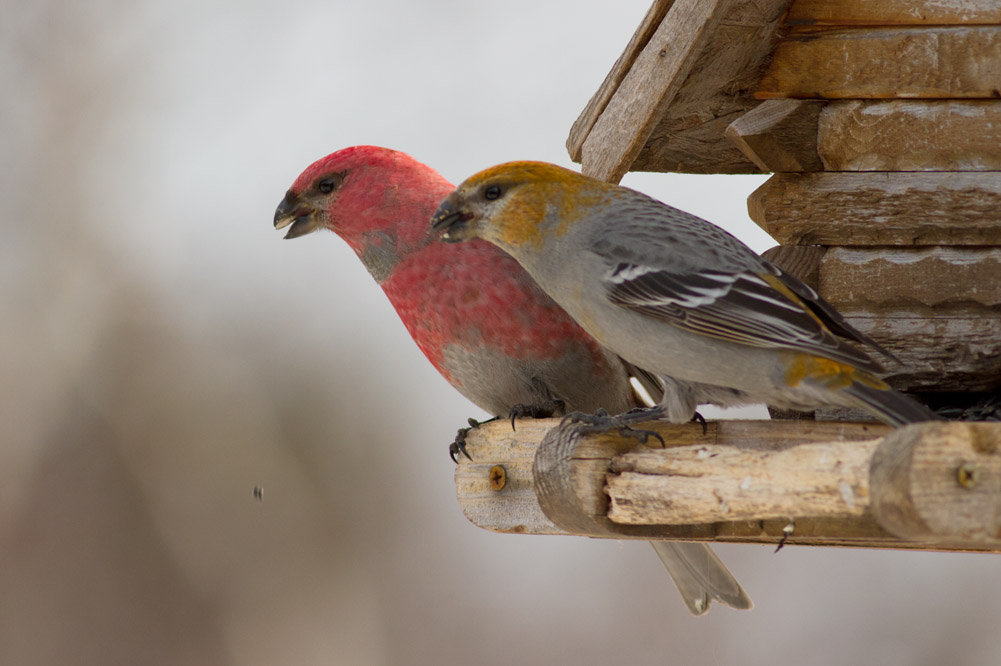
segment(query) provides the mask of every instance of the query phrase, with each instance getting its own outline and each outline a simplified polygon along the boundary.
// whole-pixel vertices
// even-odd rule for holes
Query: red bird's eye
[[[329,178],[319,181],[317,188],[320,193],[326,194],[332,192],[336,188],[337,184],[337,179],[333,178]]]

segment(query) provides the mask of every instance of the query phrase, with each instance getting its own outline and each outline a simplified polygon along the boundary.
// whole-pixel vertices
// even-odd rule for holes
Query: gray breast
[[[626,372],[620,361],[610,354],[605,354],[599,366],[585,349],[571,349],[557,359],[525,360],[505,355],[496,350],[482,348],[474,350],[451,345],[444,348],[444,365],[464,396],[491,414],[504,415],[516,404],[532,405],[558,398],[565,401],[568,411],[592,412],[601,407],[614,414],[625,411],[633,407],[631,390]]]

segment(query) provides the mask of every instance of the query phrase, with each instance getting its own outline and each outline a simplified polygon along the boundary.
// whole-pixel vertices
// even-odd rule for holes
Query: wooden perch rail
[[[571,437],[569,428],[555,428],[559,421],[519,421],[516,432],[505,422],[496,422],[472,431],[467,442],[473,461],[463,460],[456,469],[457,496],[466,516],[478,526],[499,532],[584,535],[594,537],[776,543],[786,536],[788,544],[1001,551],[1001,423],[927,423],[896,429],[874,423],[780,421],[723,421],[710,423],[704,436],[699,425],[646,424],[665,438],[666,447],[644,446],[612,434]]]

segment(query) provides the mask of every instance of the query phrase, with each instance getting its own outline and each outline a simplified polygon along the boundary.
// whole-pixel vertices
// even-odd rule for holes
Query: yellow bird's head
[[[475,238],[482,238],[512,253],[524,248],[542,246],[549,238],[562,235],[583,212],[612,196],[615,186],[582,175],[568,169],[544,162],[521,161],[502,164],[477,173],[459,185],[439,206],[432,218],[432,226],[437,231],[443,231],[442,239],[448,242],[458,242]]]

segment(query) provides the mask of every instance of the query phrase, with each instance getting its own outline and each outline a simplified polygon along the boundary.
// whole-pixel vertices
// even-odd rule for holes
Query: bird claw
[[[540,403],[527,405],[519,403],[513,406],[508,414],[511,422],[512,430],[516,430],[515,423],[515,419],[528,417],[535,418],[549,418],[559,413],[565,413],[566,408],[566,404],[564,400],[558,398],[554,398]]]
[[[597,425],[602,423],[611,418],[605,409],[599,408],[592,414],[577,411],[566,414],[560,423],[560,427],[571,424],[583,423],[589,425]]]
[[[455,439],[449,446],[448,450],[450,456],[454,463],[458,464],[458,455],[462,453],[469,461],[473,461],[466,448],[466,439],[469,432],[483,424],[497,419],[499,417],[495,417],[486,421],[479,421],[471,417],[467,421],[470,426],[458,429]]]
[[[448,447],[449,454],[454,463],[458,465],[458,455],[462,453],[468,460],[473,461],[466,448],[466,439],[468,432],[474,428],[472,426],[467,428],[460,428],[457,432],[455,439]]]
[[[705,435],[707,434],[707,423],[705,418],[696,410],[690,422],[696,422],[701,424],[702,430],[702,434]]]
[[[641,444],[646,444],[652,436],[660,441],[662,447],[667,445],[661,435],[653,430],[632,428],[630,424],[642,420],[648,410],[634,410],[618,416],[610,416],[604,409],[599,409],[593,414],[587,414],[580,412],[574,412],[566,416],[561,422],[561,427],[570,424],[583,424],[576,428],[575,435],[598,434],[616,430],[621,437],[635,439]]]

